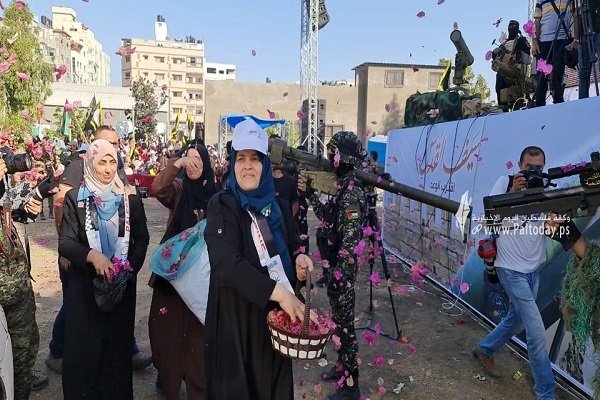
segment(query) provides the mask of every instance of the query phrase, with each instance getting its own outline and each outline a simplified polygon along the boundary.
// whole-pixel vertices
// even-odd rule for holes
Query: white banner
[[[590,160],[590,152],[600,151],[600,98],[590,98],[561,104],[504,114],[390,131],[388,135],[386,170],[398,182],[457,201],[466,193],[471,199],[475,217],[483,217],[483,197],[488,195],[499,176],[518,173],[520,152],[527,146],[540,146],[546,154],[546,169]],[[505,315],[508,300],[500,285],[493,285],[483,280],[483,263],[474,250],[483,233],[473,221],[468,244],[464,244],[454,215],[386,192],[384,199],[384,244],[387,249],[406,259],[422,261],[431,272],[432,278],[458,295],[496,324]],[[591,394],[591,378],[595,369],[591,355],[577,355],[572,349],[570,332],[565,332],[558,301],[569,254],[562,251],[561,246],[548,239],[548,261],[540,267],[540,286],[537,302],[545,322],[550,356],[556,367],[578,386]],[[587,238],[600,238],[600,224],[595,217],[589,216],[576,221],[581,230],[586,229]],[[579,185],[578,176],[557,180],[558,188]]]

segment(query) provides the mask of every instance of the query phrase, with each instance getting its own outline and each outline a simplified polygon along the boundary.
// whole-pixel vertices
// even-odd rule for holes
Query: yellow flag
[[[171,132],[171,139],[173,142],[177,141],[178,137],[179,130],[180,116],[181,111],[178,111],[174,126]]]
[[[449,61],[447,66],[438,83],[437,91],[444,91],[448,89],[449,87],[449,81],[452,63],[452,61]]]

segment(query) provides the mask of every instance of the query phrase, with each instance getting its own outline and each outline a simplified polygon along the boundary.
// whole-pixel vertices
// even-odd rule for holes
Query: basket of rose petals
[[[332,335],[336,325],[331,319],[324,315],[317,314],[318,324],[310,320],[310,273],[307,276],[307,285],[304,321],[302,322],[298,320],[292,322],[290,316],[284,311],[276,309],[270,311],[267,317],[267,323],[270,331],[273,348],[283,355],[294,359],[309,360],[320,358],[328,340]]]

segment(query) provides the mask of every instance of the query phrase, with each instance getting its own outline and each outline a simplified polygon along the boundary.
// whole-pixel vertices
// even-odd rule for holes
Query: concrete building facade
[[[206,62],[205,65],[205,80],[236,80],[236,66],[233,64],[224,64],[220,63]]]
[[[77,14],[71,7],[52,6],[52,25],[55,30],[60,31],[62,35],[67,34],[71,39],[71,57],[69,65],[69,69],[71,77],[71,82],[88,85],[110,86],[110,58],[103,50],[102,44],[96,39],[94,33],[83,23],[77,20]]]
[[[435,91],[444,71],[445,66],[419,65],[384,63],[364,63],[354,68],[358,93],[357,122],[357,133],[362,136],[371,132],[386,133],[390,130],[404,126],[404,112],[406,101],[409,96],[417,92],[426,92]]]
[[[201,40],[197,40],[191,36],[181,39],[173,39],[169,37],[167,24],[163,17],[158,16],[155,26],[155,40],[150,40],[133,38],[129,39],[122,39],[122,48],[126,50],[121,60],[122,85],[129,88],[133,80],[143,76],[151,82],[155,81],[160,88],[165,84],[168,92],[168,116],[169,126],[173,126],[179,112],[180,115],[180,130],[183,131],[188,113],[196,124],[204,122],[205,102],[205,70],[204,45]]]
[[[41,19],[41,24],[39,25],[38,36],[42,53],[44,57],[44,61],[56,67],[62,65],[66,65],[67,71],[60,80],[67,82],[72,82],[72,73],[71,62],[72,56],[71,43],[72,39],[68,33],[60,29],[53,29],[52,20],[44,16]]]
[[[413,73],[413,66],[408,64],[365,63],[355,67],[355,84],[346,80],[346,85],[322,85],[317,88],[317,98],[325,101],[325,142],[331,137],[332,133],[342,130],[355,131],[363,140],[374,133],[386,134],[390,130],[404,127],[404,112],[406,101],[410,95],[419,92],[435,91],[444,70],[442,66],[422,65],[415,66],[419,70]],[[277,83],[273,84],[226,81],[206,81],[206,143],[211,144],[218,142],[219,123],[221,116],[232,114],[250,114],[263,119],[270,119],[268,110],[275,113],[277,118],[298,122],[297,111],[301,109],[300,86],[296,83]]]

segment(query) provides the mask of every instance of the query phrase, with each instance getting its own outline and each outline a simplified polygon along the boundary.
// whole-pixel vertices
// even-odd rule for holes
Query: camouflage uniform
[[[331,249],[329,260],[330,266],[327,292],[330,302],[333,320],[337,326],[335,334],[340,338],[341,346],[338,352],[338,365],[342,365],[342,371],[347,377],[352,375],[356,388],[358,384],[358,364],[357,360],[358,344],[354,325],[355,291],[354,287],[358,268],[357,256],[354,250],[362,238],[362,227],[366,212],[366,201],[364,189],[359,181],[355,179],[353,172],[349,172],[338,179],[339,190],[332,200],[326,204],[322,204],[314,193],[310,199],[317,218],[322,219],[329,214],[333,214],[335,224],[332,228],[333,235],[328,238]],[[358,143],[361,152],[364,157],[364,151],[355,135],[350,132],[339,132],[334,135],[332,141],[341,134],[351,134]],[[361,163],[347,162],[347,165],[359,166]],[[323,228],[330,228],[326,224]]]
[[[31,387],[31,374],[37,355],[39,344],[39,332],[35,317],[36,306],[34,294],[30,278],[30,269],[28,261],[15,229],[13,228],[12,234],[18,246],[15,258],[10,260],[0,256],[0,303],[6,315],[7,324],[12,344],[14,375],[14,388],[15,400],[28,399]],[[8,242],[3,238],[2,243],[7,248]],[[2,231],[4,237],[6,232]]]

